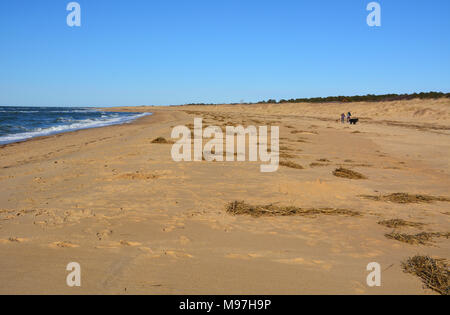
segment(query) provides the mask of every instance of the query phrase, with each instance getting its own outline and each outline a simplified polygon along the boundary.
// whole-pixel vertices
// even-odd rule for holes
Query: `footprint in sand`
[[[55,242],[51,244],[50,245],[51,248],[78,248],[79,246],[79,245],[68,242],[63,241],[61,242]]]
[[[281,259],[275,260],[275,262],[292,265],[302,265],[310,267],[318,267],[326,271],[328,271],[332,269],[333,265],[324,261],[320,260],[313,259],[311,260],[305,260],[304,258],[299,257],[295,258]]]
[[[121,246],[132,247],[143,245],[141,243],[137,242],[133,242],[122,240],[119,243]]]
[[[21,243],[26,241],[28,239],[23,238],[11,237],[7,239],[0,239],[0,243],[2,244],[17,243]]]
[[[164,255],[169,256],[173,258],[191,258],[194,257],[190,254],[183,252],[172,250],[165,250],[164,253]]]
[[[105,239],[109,237],[109,236],[113,234],[113,232],[114,231],[110,230],[107,229],[97,233],[96,235],[98,240],[100,240],[100,241]]]
[[[154,254],[153,250],[151,248],[147,247],[139,247],[139,251],[140,250],[146,254],[150,254],[150,255]]]
[[[185,224],[182,222],[177,222],[172,225],[166,225],[162,230],[162,231],[167,232],[171,232],[176,229],[183,229],[185,228]]]
[[[185,245],[191,242],[191,240],[185,236],[180,236],[179,240],[182,245]]]
[[[167,232],[171,232],[177,227],[173,226],[167,226],[163,228],[162,231]]]
[[[125,247],[132,247],[141,246],[142,244],[138,242],[132,242],[124,240],[122,240],[118,242],[111,242],[107,245],[96,246],[95,248],[98,249],[119,249]]]
[[[265,255],[253,253],[243,254],[234,253],[230,253],[224,256],[227,258],[234,259],[248,260],[256,258],[260,258],[264,256]]]
[[[153,180],[165,178],[170,178],[171,171],[158,171],[149,172],[141,171],[137,171],[128,173],[116,174],[110,179],[108,180]]]
[[[355,293],[358,294],[362,294],[366,293],[366,286],[365,286],[361,283],[357,281],[351,281],[352,286]]]

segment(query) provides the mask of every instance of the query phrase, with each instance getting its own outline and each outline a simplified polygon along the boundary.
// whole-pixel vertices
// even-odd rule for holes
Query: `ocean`
[[[126,123],[128,123],[136,119],[151,114],[149,113],[135,113],[113,112],[107,112],[90,108],[58,107],[20,107],[0,106],[0,144],[4,144],[16,142],[36,137],[49,135],[83,129],[93,128]]]

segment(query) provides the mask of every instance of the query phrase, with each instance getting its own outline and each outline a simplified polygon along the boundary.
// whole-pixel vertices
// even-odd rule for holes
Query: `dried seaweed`
[[[283,166],[296,169],[304,169],[304,167],[296,163],[289,161],[280,161],[279,164],[281,166]]]
[[[367,179],[367,177],[357,172],[347,169],[341,167],[333,171],[333,175],[337,177],[352,179]]]
[[[371,195],[361,195],[360,197],[376,201],[384,201],[404,204],[411,203],[431,203],[435,201],[441,201],[446,202],[444,201],[450,202],[450,198],[438,196],[433,196],[417,194],[401,193],[392,193],[394,194],[381,195],[377,196]]]
[[[433,241],[434,238],[444,237],[448,239],[450,237],[450,233],[443,233],[435,232],[431,233],[427,232],[423,232],[416,234],[409,234],[399,233],[391,232],[393,233],[385,234],[385,237],[413,245],[429,245],[434,242]]]
[[[405,226],[414,227],[420,227],[424,225],[423,223],[418,223],[414,222],[406,221],[402,219],[391,219],[389,220],[385,220],[378,222],[378,224],[391,228],[396,228]]]
[[[402,262],[402,267],[405,273],[413,274],[419,277],[422,281],[425,287],[427,287],[443,295],[449,295],[450,291],[449,281],[449,277],[450,271],[447,264],[445,260],[441,259],[434,259],[428,256],[420,256],[418,255],[411,258],[409,258],[404,262]]]
[[[266,205],[251,205],[246,203],[242,201],[235,201],[228,204],[226,209],[228,213],[235,215],[249,215],[254,217],[269,216],[295,216],[324,215],[336,215],[355,216],[359,216],[362,214],[359,212],[346,209],[328,208],[303,208],[292,206],[288,206],[284,207],[276,206],[272,204]]]

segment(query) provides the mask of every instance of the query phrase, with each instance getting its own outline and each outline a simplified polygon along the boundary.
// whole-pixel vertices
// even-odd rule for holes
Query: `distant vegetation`
[[[300,103],[304,102],[311,103],[318,103],[341,102],[376,102],[397,101],[401,100],[422,99],[436,99],[445,97],[446,98],[450,98],[450,93],[434,92],[429,92],[425,93],[421,93],[405,94],[393,94],[375,95],[371,94],[360,96],[337,96],[323,97],[307,98],[303,98],[284,100],[277,101],[272,99],[266,101],[258,102],[262,104],[267,103]]]
[[[274,99],[270,99],[265,101],[261,101],[256,104],[271,104],[294,103],[321,103],[344,102],[383,102],[404,100],[421,99],[427,99],[450,98],[450,93],[434,92],[406,94],[390,94],[376,95],[370,94],[366,95],[346,96],[335,96],[323,97],[307,98],[287,99],[289,100],[282,99],[278,101]],[[218,105],[216,104],[194,103],[192,104],[186,104],[189,105]],[[237,104],[242,104],[240,103],[232,103],[232,105]],[[254,104],[256,103],[242,103],[245,104]]]

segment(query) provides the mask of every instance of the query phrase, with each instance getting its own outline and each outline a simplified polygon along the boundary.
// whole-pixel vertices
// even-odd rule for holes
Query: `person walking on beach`
[[[344,125],[345,121],[345,115],[343,112],[341,115],[341,123],[343,123]]]
[[[352,116],[351,112],[348,112],[347,115],[347,123],[350,123],[351,116]]]

